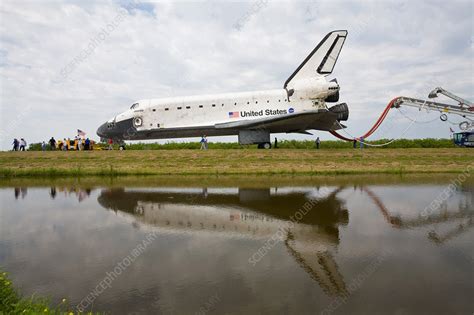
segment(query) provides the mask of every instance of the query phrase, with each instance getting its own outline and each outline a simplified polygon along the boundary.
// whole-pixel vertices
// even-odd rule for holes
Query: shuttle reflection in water
[[[340,295],[346,293],[346,286],[332,253],[336,250],[339,243],[339,226],[348,224],[349,215],[343,201],[337,197],[342,188],[321,191],[310,189],[284,189],[278,188],[256,189],[244,189],[240,188],[230,189],[174,189],[165,188],[149,190],[113,189],[103,190],[98,198],[98,202],[105,208],[113,210],[122,215],[130,215],[140,224],[152,226],[169,233],[211,233],[229,237],[236,237],[267,240],[278,234],[279,229],[284,228],[283,242],[294,259],[321,287],[328,295]],[[288,224],[298,210],[310,201],[313,206],[296,224]]]

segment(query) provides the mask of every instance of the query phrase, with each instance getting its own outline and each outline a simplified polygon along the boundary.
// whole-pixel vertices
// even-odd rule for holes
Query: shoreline
[[[299,176],[303,177],[326,176],[345,176],[368,175],[409,175],[413,174],[428,175],[437,175],[460,174],[466,172],[459,169],[455,169],[446,171],[426,170],[407,170],[402,168],[398,169],[365,170],[363,169],[345,170],[341,171],[335,170],[304,172],[293,171],[263,172],[252,173],[242,172],[216,172],[212,174],[204,172],[177,172],[173,173],[165,172],[134,172],[118,171],[113,169],[109,171],[84,171],[80,169],[58,171],[54,169],[18,170],[4,169],[0,169],[0,179],[19,178],[56,178],[99,177],[109,178],[118,177],[148,177],[195,176],[208,177],[231,176]]]
[[[99,176],[81,177],[13,177],[0,179],[0,188],[23,187],[51,187],[55,186],[66,187],[100,188],[105,187],[181,187],[185,188],[194,187],[198,188],[215,187],[265,188],[272,187],[299,186],[343,186],[390,185],[404,183],[412,185],[424,185],[428,183],[439,184],[448,184],[461,175],[452,173],[448,174],[439,174],[372,174],[356,175],[313,176],[285,175],[264,176],[240,175],[206,176],[201,175],[195,176],[132,176],[110,177]],[[474,176],[468,176],[464,182],[474,184]]]

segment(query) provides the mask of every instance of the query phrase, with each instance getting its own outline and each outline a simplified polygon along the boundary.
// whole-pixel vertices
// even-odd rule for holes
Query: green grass
[[[21,296],[17,290],[15,290],[13,285],[6,273],[0,271],[0,314],[75,314],[71,309],[66,299],[64,299],[57,305],[52,305],[47,299],[39,297],[34,297],[26,298]]]
[[[393,142],[387,146],[379,147],[380,149],[393,148],[450,148],[454,147],[453,141],[450,139],[400,139]],[[200,142],[174,142],[172,141],[164,144],[154,143],[135,143],[125,146],[129,150],[178,150],[185,149],[196,150],[200,148]],[[313,140],[308,140],[304,141],[298,140],[282,140],[278,142],[278,147],[284,149],[312,149],[316,146]],[[236,142],[227,143],[219,142],[209,142],[209,149],[257,149],[255,145],[240,145]],[[325,149],[347,149],[352,148],[353,144],[350,142],[335,140],[321,142],[321,147]],[[387,143],[390,139],[382,139],[374,141],[367,141],[368,144],[377,145]],[[41,151],[41,145],[37,143],[30,145],[29,150],[36,151]],[[106,146],[98,144],[97,147],[102,146]],[[47,145],[47,149],[49,150],[49,145]]]
[[[142,150],[62,152],[58,151],[36,152],[0,152],[0,177],[6,178],[17,177],[67,177],[104,176],[111,177],[135,175],[204,175],[208,176],[225,175],[344,175],[365,174],[462,173],[474,165],[474,150],[465,148],[440,148],[374,149],[320,149],[237,150],[211,149],[206,151],[196,150]]]

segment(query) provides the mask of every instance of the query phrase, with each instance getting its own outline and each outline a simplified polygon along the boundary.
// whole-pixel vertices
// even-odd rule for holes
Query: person
[[[278,148],[278,141],[277,137],[275,137],[274,146],[275,149]]]
[[[207,140],[205,134],[203,137],[202,135],[201,142],[200,140],[201,145],[200,149],[202,150],[206,150],[207,148]]]
[[[27,143],[24,138],[21,138],[20,141],[20,151],[25,151],[26,149]]]
[[[80,151],[82,150],[82,139],[78,137],[77,140],[77,150]]]
[[[113,140],[114,139],[110,138],[108,140],[108,150],[113,150]]]
[[[50,147],[51,145],[51,150],[55,150],[56,148],[56,139],[55,141],[54,137],[50,137],[52,138],[49,140]]]
[[[316,149],[319,149],[320,147],[320,139],[318,136],[315,142],[316,144]]]
[[[63,140],[64,142],[63,146],[63,150],[66,151],[69,149],[69,143],[70,145],[69,141],[69,137],[68,139],[64,138]]]
[[[41,145],[41,147],[42,151],[46,151],[46,144],[44,140]]]
[[[57,142],[58,150],[62,151],[63,149],[63,143],[60,138]]]
[[[18,151],[19,146],[19,142],[18,139],[14,138],[12,145],[13,143],[13,151]]]
[[[360,141],[360,149],[363,149],[364,147],[364,139],[362,136],[359,141]]]
[[[353,139],[353,148],[355,149],[357,146],[357,140],[355,139]]]
[[[50,188],[50,193],[51,199],[55,199],[57,193],[56,190],[56,186],[55,188],[54,186]],[[60,141],[59,139],[58,143]]]
[[[90,139],[88,138],[86,138],[84,148],[86,150],[90,150]]]
[[[78,138],[76,135],[74,139],[74,145],[73,143],[74,150],[76,150],[77,152],[78,148]]]

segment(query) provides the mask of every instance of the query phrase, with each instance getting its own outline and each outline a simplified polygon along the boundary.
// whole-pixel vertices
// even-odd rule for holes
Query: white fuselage
[[[312,79],[308,89],[302,88],[293,92],[292,96],[288,99],[288,92],[284,89],[280,89],[261,91],[178,97],[140,100],[134,103],[131,108],[109,120],[104,128],[114,129],[115,125],[127,121],[133,124],[133,132],[128,132],[120,129],[124,139],[132,140],[139,139],[152,139],[207,135],[227,135],[236,134],[238,129],[225,128],[219,129],[219,125],[243,122],[247,123],[268,118],[275,118],[281,116],[288,116],[321,110],[326,111],[324,99],[338,91],[338,83],[328,82],[321,77],[316,79]]]
[[[325,108],[322,102],[314,102],[314,99],[305,98],[289,101],[286,90],[281,89],[261,91],[219,94],[142,100],[135,102],[136,106],[118,115],[108,122],[119,121],[139,116],[143,119],[141,126],[135,125],[137,131],[142,131],[160,128],[172,128],[195,127],[212,126],[216,124],[284,115]],[[328,93],[323,93],[323,97],[327,97]]]
[[[129,118],[133,118],[138,112],[143,118],[142,126],[136,126],[137,130],[141,131],[149,129],[162,128],[200,127],[213,125],[226,122],[261,118],[270,116],[287,114],[291,111],[301,111],[312,108],[312,101],[290,103],[287,98],[286,91],[282,89],[280,90],[274,90],[255,92],[248,92],[208,95],[142,100],[138,101],[138,106],[123,113],[115,118],[120,121]]]

